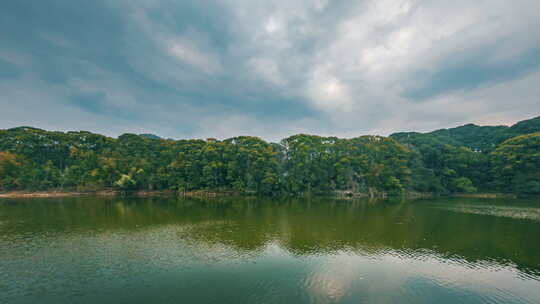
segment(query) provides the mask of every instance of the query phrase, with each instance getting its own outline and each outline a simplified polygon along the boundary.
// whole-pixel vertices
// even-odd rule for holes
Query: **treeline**
[[[457,192],[494,192],[492,191],[531,194],[540,194],[540,133],[540,116],[532,119],[521,121],[510,127],[504,126],[478,126],[471,124],[455,128],[438,130],[430,133],[405,132],[392,134],[391,137],[408,147],[417,163],[411,166],[413,171],[414,190],[440,193]]]
[[[540,117],[508,127],[480,127],[472,125],[429,133],[397,133],[389,137],[369,136],[347,139],[300,134],[289,137],[278,143],[269,143],[255,137],[244,136],[221,140],[169,140],[150,135],[124,134],[116,139],[87,132],[51,132],[29,127],[0,130],[0,190],[97,190],[114,188],[125,191],[136,190],[171,190],[181,192],[199,190],[226,190],[267,195],[282,194],[325,194],[340,190],[376,194],[400,195],[406,191],[432,192],[439,193],[489,191],[540,194],[540,131]]]

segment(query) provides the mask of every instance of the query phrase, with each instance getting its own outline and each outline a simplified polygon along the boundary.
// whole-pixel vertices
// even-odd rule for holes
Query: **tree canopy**
[[[35,190],[58,189],[93,190],[113,188],[124,191],[137,190],[171,190],[181,192],[197,190],[226,190],[267,195],[278,194],[324,194],[336,191],[346,191],[376,194],[400,195],[406,191],[446,193],[459,192],[496,191],[535,194],[540,193],[540,117],[521,122],[511,127],[482,127],[471,125],[425,133],[396,133],[389,137],[375,136],[364,136],[348,139],[301,134],[289,137],[278,143],[269,143],[257,137],[243,136],[220,140],[210,138],[206,140],[178,140],[164,139],[148,134],[124,134],[116,138],[85,132],[52,132],[30,127],[20,127],[0,131],[0,190]]]

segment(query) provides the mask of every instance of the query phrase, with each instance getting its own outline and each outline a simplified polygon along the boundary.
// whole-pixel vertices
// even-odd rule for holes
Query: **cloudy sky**
[[[222,138],[239,135],[254,135],[273,141],[297,133],[305,133],[351,137],[366,134],[386,135],[393,132],[411,130],[425,131],[473,122],[479,124],[507,124],[540,115],[540,2],[536,0],[356,0],[298,0],[276,1],[244,0],[39,0],[0,0],[0,128],[29,125],[52,130],[86,130],[114,136],[127,132],[150,133],[173,138],[213,137]]]

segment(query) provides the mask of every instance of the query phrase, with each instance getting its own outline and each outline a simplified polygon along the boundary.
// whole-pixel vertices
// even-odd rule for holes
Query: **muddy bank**
[[[130,192],[114,190],[101,190],[99,191],[34,191],[13,191],[0,193],[0,198],[56,198],[67,197],[90,196],[130,196],[141,197],[164,196],[175,196],[198,197],[213,197],[224,196],[239,195],[235,192],[225,191],[196,191],[179,193],[170,190],[158,191],[128,191]]]
[[[254,193],[244,193],[232,191],[218,191],[202,190],[186,192],[178,192],[170,190],[154,191],[147,190],[135,191],[122,191],[109,189],[94,191],[68,191],[60,190],[38,191],[13,191],[0,193],[0,198],[56,198],[67,197],[90,196],[127,196],[142,197],[165,196],[194,197],[212,197],[235,196],[254,196]],[[373,198],[388,198],[387,194],[383,192],[371,193],[366,193],[347,191],[336,191],[331,194],[337,198],[344,199]],[[471,198],[517,198],[518,196],[514,194],[498,193],[454,193],[456,194],[444,195],[441,196]],[[431,193],[409,192],[404,193],[404,197],[409,199],[428,198],[438,196]]]
[[[332,193],[337,197],[343,199],[367,198],[387,198],[391,197],[387,193],[383,192],[375,192],[373,191],[369,193],[360,192],[356,192],[345,190],[339,190]],[[403,194],[403,197],[410,199],[425,198],[430,198],[435,195],[432,193],[425,193],[410,191],[408,191]]]
[[[101,191],[89,192],[67,191],[39,191],[35,192],[23,191],[13,191],[7,192],[0,193],[0,198],[44,198],[51,197],[49,198],[66,197],[74,197],[88,195],[109,196],[113,196],[118,194],[114,191]]]

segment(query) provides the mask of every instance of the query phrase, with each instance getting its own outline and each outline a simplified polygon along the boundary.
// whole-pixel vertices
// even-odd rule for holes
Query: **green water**
[[[0,200],[0,303],[540,303],[540,200],[437,199],[404,202],[344,201],[328,199],[237,199],[229,198],[211,200],[88,198]]]

